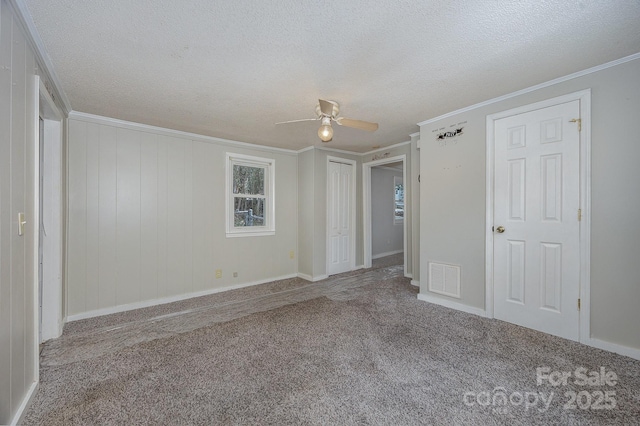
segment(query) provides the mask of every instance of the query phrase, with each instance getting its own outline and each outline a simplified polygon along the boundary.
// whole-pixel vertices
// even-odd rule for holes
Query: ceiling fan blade
[[[275,125],[285,124],[292,123],[308,121],[316,121],[320,119],[318,118],[314,118],[310,119],[306,119],[294,120],[282,122],[275,123]]]
[[[348,118],[338,117],[335,121],[342,126],[350,127],[358,129],[372,132],[378,130],[378,123],[366,122],[366,121],[350,119]]]
[[[333,115],[334,104],[331,102],[325,100],[319,99],[319,103],[322,114],[326,115],[330,117]]]

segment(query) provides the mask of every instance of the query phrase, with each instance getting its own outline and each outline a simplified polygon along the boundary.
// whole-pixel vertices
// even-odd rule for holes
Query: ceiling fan
[[[316,118],[304,119],[288,121],[276,123],[276,125],[307,121],[314,121],[321,120],[321,125],[318,131],[318,135],[322,142],[331,142],[333,135],[333,130],[330,122],[335,122],[339,125],[372,132],[378,129],[378,124],[364,121],[351,119],[338,116],[340,109],[339,104],[334,101],[330,101],[319,99],[319,103],[316,107]]]

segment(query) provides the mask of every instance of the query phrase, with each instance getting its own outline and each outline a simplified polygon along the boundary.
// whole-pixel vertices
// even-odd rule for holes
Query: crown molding
[[[635,60],[640,59],[640,52],[616,60],[561,77],[504,95],[485,101],[463,108],[417,123],[420,126],[429,124],[466,112],[485,106],[509,99],[531,92],[564,82],[613,67],[621,64]]]
[[[375,149],[358,155],[364,156],[372,154],[383,151],[387,151],[388,150],[398,148],[405,145],[411,144],[411,141],[405,141],[388,146]]]
[[[356,152],[333,148],[321,146],[313,146],[316,150],[339,153],[354,156],[359,156],[363,155],[363,154]]]
[[[304,152],[314,150],[315,148],[316,147],[312,145],[305,148],[301,149],[297,151],[296,150],[297,154],[300,154]]]
[[[65,115],[72,111],[68,97],[64,91],[48,54],[36,28],[30,13],[23,0],[8,0],[9,5],[12,7],[16,18],[24,31],[25,37],[32,48],[41,72],[51,84],[54,94],[61,103],[60,107],[62,108]]]
[[[225,139],[156,126],[96,115],[73,110],[68,113],[68,118],[99,124],[113,125],[134,130],[145,131],[170,136],[174,136],[212,143],[216,143],[242,147],[250,149],[288,154],[299,154],[314,149],[323,151],[340,153],[355,156],[364,156],[381,151],[384,151],[400,147],[411,143],[411,141],[407,141],[363,153],[349,151],[333,148],[313,145],[299,150],[294,150]]]
[[[73,111],[69,112],[69,119],[74,119],[98,124],[115,125],[119,127],[133,130],[144,131],[167,136],[173,136],[206,142],[233,146],[262,151],[273,152],[292,155],[297,154],[297,151],[293,150],[243,142],[202,135],[183,131],[155,126],[133,122],[81,112]]]
[[[315,149],[324,151],[333,152],[357,156],[365,156],[379,152],[397,148],[406,145],[411,144],[411,141],[405,141],[388,146],[379,148],[369,151],[362,153],[321,146],[317,146],[313,145],[296,151],[298,154]],[[409,136],[419,135],[419,132],[417,132]]]

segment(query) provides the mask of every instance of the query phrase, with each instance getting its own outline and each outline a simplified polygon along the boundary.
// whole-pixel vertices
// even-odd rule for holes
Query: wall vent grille
[[[460,284],[461,270],[460,266],[433,262],[429,262],[428,273],[428,288],[430,292],[441,294],[451,297],[460,298]]]

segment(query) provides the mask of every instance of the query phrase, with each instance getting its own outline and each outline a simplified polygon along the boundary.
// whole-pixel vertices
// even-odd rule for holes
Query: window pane
[[[260,167],[255,167],[239,165],[233,165],[233,194],[244,194],[265,195],[265,190],[264,186],[265,182],[265,169]]]
[[[259,226],[265,226],[265,208],[266,200],[263,198],[256,198],[234,197],[234,227]]]

